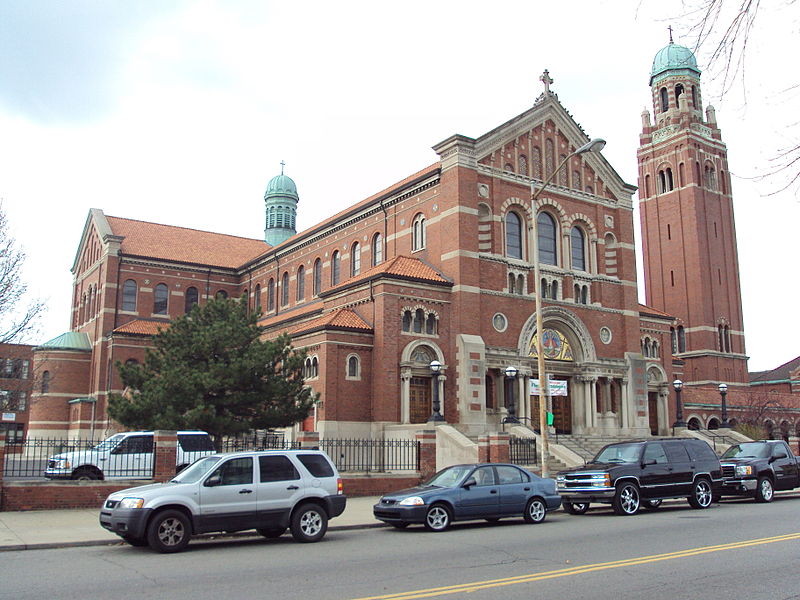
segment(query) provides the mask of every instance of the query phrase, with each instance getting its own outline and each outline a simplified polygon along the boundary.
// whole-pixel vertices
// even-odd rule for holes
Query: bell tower
[[[650,77],[653,105],[653,123],[647,109],[642,114],[642,132],[637,154],[639,171],[639,201],[643,243],[646,301],[648,305],[675,316],[678,321],[672,332],[672,354],[684,361],[683,379],[688,383],[746,383],[748,379],[735,226],[726,148],[711,105],[703,111],[699,69],[693,52],[671,41],[655,55]]]

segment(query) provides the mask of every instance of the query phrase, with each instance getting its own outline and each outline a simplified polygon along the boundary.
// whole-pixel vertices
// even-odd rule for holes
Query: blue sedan
[[[404,528],[411,524],[424,524],[429,531],[445,531],[453,521],[481,519],[495,521],[501,518],[521,516],[529,523],[541,523],[545,518],[547,512],[558,508],[561,503],[554,480],[540,477],[514,464],[484,463],[451,466],[439,472],[428,481],[416,487],[384,495],[373,508],[374,518],[399,528]]]

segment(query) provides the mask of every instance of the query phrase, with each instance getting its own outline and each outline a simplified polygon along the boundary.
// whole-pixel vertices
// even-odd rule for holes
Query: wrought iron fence
[[[537,447],[535,438],[525,438],[511,437],[509,441],[510,445],[510,455],[509,459],[511,463],[524,466],[537,464]]]
[[[417,471],[419,467],[419,442],[415,440],[398,440],[340,439],[322,439],[319,447],[328,454],[340,472],[379,472],[402,471]]]

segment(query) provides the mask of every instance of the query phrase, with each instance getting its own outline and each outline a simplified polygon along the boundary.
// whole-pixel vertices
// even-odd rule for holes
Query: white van
[[[113,435],[93,448],[62,453],[49,457],[44,476],[49,479],[93,480],[143,478],[151,478],[153,474],[154,439],[153,432],[138,431],[120,433]],[[202,431],[179,431],[176,458],[176,473],[197,459],[216,452],[213,443],[209,435]]]

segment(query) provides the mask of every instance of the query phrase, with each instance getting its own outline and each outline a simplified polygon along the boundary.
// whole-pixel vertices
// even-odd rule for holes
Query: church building
[[[197,304],[219,295],[238,298],[259,314],[269,337],[288,331],[295,347],[307,350],[306,383],[321,395],[312,415],[299,426],[325,437],[401,437],[438,418],[471,436],[499,430],[510,417],[538,429],[538,339],[540,334],[551,396],[547,399],[556,431],[565,434],[640,436],[669,434],[676,416],[672,380],[683,379],[687,418],[694,409],[704,429],[719,414],[717,384],[748,386],[732,201],[726,152],[712,107],[703,107],[699,73],[693,53],[671,42],[655,58],[650,78],[655,112],[644,114],[638,161],[647,305],[638,304],[634,223],[634,185],[624,181],[599,151],[582,152],[591,139],[560,102],[546,70],[541,78],[545,89],[528,110],[478,137],[454,135],[432,146],[437,157],[433,164],[304,231],[296,232],[296,214],[304,205],[295,182],[282,171],[266,185],[264,239],[250,239],[110,216],[95,208],[89,212],[73,266],[72,322],[67,333],[34,349],[38,382],[32,400],[28,436],[96,437],[116,428],[105,413],[108,394],[122,391],[114,362],[142,361],[151,336]],[[541,301],[542,331],[536,329],[536,297]],[[540,278],[534,277],[537,247]]]

